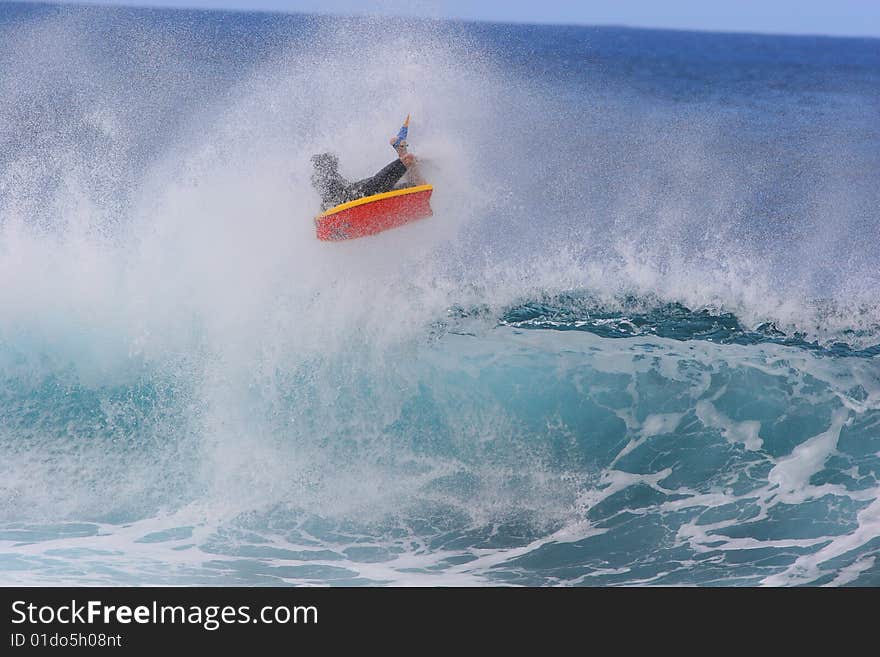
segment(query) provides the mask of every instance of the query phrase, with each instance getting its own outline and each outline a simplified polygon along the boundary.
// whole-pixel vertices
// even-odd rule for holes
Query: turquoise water
[[[172,12],[4,4],[0,9],[0,472],[0,584],[447,585],[876,585],[880,582],[880,275],[880,188],[880,40],[426,22],[403,23],[241,13]],[[369,175],[393,155],[385,144],[407,111],[412,113],[411,142],[435,188],[433,218],[372,238],[337,244],[318,243],[310,220],[319,203],[308,183],[309,154],[335,147],[350,177]]]

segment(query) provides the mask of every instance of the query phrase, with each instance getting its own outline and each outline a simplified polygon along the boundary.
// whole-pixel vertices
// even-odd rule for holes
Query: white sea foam
[[[743,576],[772,585],[814,581],[832,558],[845,561],[833,583],[850,583],[872,569],[875,557],[863,552],[877,533],[877,495],[853,455],[838,454],[847,429],[868,442],[880,401],[876,358],[837,358],[774,345],[723,345],[642,337],[615,341],[584,332],[519,331],[494,325],[511,305],[573,290],[591,294],[603,308],[656,307],[668,302],[734,313],[748,330],[765,321],[824,343],[877,344],[877,278],[870,243],[830,275],[813,238],[780,237],[742,216],[755,190],[741,184],[737,166],[768,164],[746,150],[731,164],[717,154],[727,127],[722,117],[680,115],[668,107],[643,111],[616,98],[592,108],[505,69],[503,58],[451,25],[326,22],[190,99],[207,75],[189,63],[193,45],[142,19],[125,19],[114,38],[127,44],[127,69],[98,57],[88,20],[72,12],[25,26],[1,41],[0,156],[0,511],[9,563],[1,579],[18,583],[236,581],[238,567],[294,584],[361,579],[405,584],[480,584],[538,554],[583,550],[580,572],[548,575],[551,583],[657,583],[706,555],[721,560],[743,549],[801,549],[788,565]],[[367,240],[329,245],[315,241],[311,221],[319,202],[308,182],[311,153],[337,149],[348,177],[367,176],[393,156],[386,142],[407,110],[413,115],[410,140],[435,188],[433,218]],[[653,549],[687,548],[690,558],[650,574],[589,550],[628,518],[673,528]],[[765,528],[789,507],[828,499],[840,507],[838,525],[806,535]],[[804,233],[829,216],[851,242],[845,220],[824,203],[816,215],[804,205]],[[838,456],[851,483],[814,482]],[[606,170],[618,176],[610,199],[592,193]],[[382,557],[351,557],[366,545]],[[77,536],[66,530],[68,522],[88,523]]]

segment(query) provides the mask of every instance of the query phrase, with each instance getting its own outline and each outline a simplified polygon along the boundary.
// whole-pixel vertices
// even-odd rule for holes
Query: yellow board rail
[[[429,184],[403,188],[369,196],[364,197],[335,206],[325,211],[319,215],[319,218],[332,215],[347,209],[380,200],[404,195],[432,190],[433,186]]]

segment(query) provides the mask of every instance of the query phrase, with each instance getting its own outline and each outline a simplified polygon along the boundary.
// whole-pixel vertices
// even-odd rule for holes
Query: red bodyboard
[[[433,189],[432,185],[420,185],[362,198],[332,208],[315,218],[317,239],[328,241],[337,241],[357,238],[372,235],[420,219],[432,216],[432,210],[429,202]]]

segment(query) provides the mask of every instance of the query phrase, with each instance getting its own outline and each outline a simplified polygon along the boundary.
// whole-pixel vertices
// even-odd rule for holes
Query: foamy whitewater
[[[5,4],[0,5],[0,584],[351,585],[880,585],[880,41],[631,30]],[[410,142],[435,190],[433,218],[346,244],[317,242],[312,220],[320,202],[309,183],[311,153],[334,149],[348,178],[369,176],[394,157],[386,142],[411,112]]]

